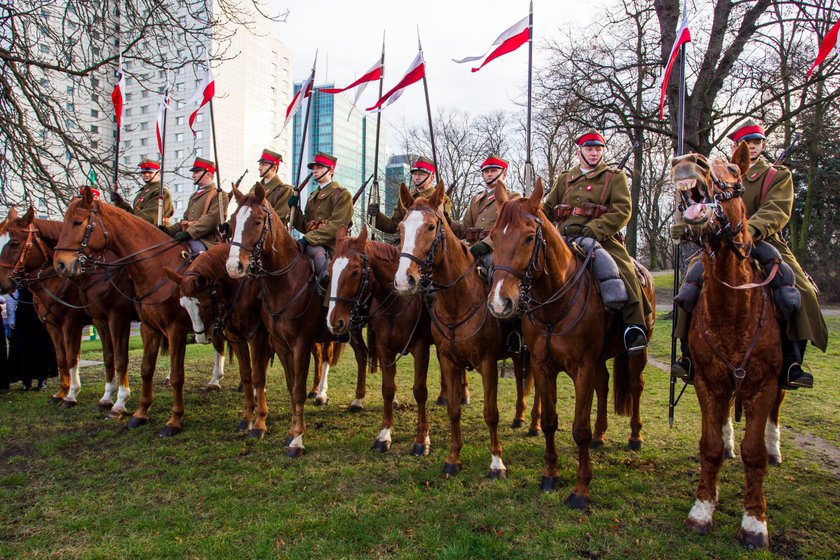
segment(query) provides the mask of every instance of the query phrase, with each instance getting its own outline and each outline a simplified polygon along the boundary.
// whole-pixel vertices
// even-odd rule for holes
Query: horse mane
[[[190,266],[189,270],[213,279],[218,279],[223,276],[227,276],[225,265],[228,256],[229,248],[229,244],[218,244],[203,252],[198,256]]]
[[[373,241],[369,240],[366,244],[366,249],[368,249],[372,255],[378,259],[386,261],[391,261],[398,260],[400,253],[399,248],[383,242]]]
[[[503,204],[500,212],[497,217],[494,228],[503,228],[509,226],[516,228],[525,225],[526,221],[520,208],[523,204],[527,202],[528,198],[516,198],[518,199],[509,200],[507,204]]]
[[[33,222],[37,228],[41,237],[49,241],[55,242],[59,239],[61,231],[63,227],[63,221],[59,221],[38,219],[34,219]]]

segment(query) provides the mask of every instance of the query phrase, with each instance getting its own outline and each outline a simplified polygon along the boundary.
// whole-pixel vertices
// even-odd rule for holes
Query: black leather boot
[[[645,330],[641,325],[629,324],[625,324],[624,339],[625,348],[630,355],[640,353],[646,348],[648,342]]]
[[[784,335],[782,338],[783,362],[781,375],[779,383],[785,390],[794,390],[800,388],[812,388],[814,380],[812,374],[802,368],[804,353],[807,346],[807,341],[789,341]]]
[[[681,355],[671,366],[671,371],[672,375],[682,380],[687,384],[691,384],[693,381],[693,369],[687,341],[680,339]]]

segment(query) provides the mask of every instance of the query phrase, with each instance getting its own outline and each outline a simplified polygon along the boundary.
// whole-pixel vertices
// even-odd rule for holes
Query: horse
[[[395,287],[401,295],[412,296],[420,293],[426,301],[432,325],[432,333],[448,392],[447,410],[450,420],[451,444],[443,470],[444,477],[454,476],[461,468],[460,452],[463,442],[460,428],[462,382],[467,368],[479,370],[482,378],[484,397],[483,415],[490,434],[491,464],[487,475],[492,479],[506,476],[506,468],[502,459],[502,447],[498,434],[499,413],[497,404],[498,360],[511,354],[504,352],[505,342],[503,327],[500,322],[489,316],[487,305],[487,283],[480,275],[467,247],[456,238],[442,212],[445,193],[443,183],[439,182],[432,197],[413,199],[407,189],[401,187],[400,200],[408,212],[399,227],[401,240],[399,265],[394,278]],[[514,367],[519,370],[517,379],[522,379],[523,361],[521,354],[513,354]]]
[[[784,394],[777,381],[782,362],[781,333],[773,298],[769,296],[766,286],[772,278],[772,272],[763,282],[760,268],[752,264],[749,254],[752,243],[745,207],[741,198],[744,191],[741,180],[751,166],[747,144],[742,142],[733,153],[731,162],[716,158],[710,160],[699,154],[690,154],[672,159],[671,177],[686,207],[682,217],[689,234],[702,248],[701,258],[704,266],[703,287],[690,324],[689,343],[694,361],[694,384],[702,414],[702,435],[700,440],[701,468],[695,502],[688,516],[688,525],[699,534],[709,533],[718,496],[717,479],[725,451],[724,425],[730,426],[727,440],[731,437],[729,410],[734,399],[737,419],[741,410],[747,415],[741,450],[745,473],[744,511],[737,539],[747,548],[767,548],[769,544],[763,481],[767,471],[768,447],[778,444],[778,428],[773,429]]]
[[[184,411],[183,390],[186,337],[191,325],[189,316],[180,304],[178,286],[164,274],[164,265],[177,271],[186,268],[185,245],[177,242],[153,225],[116,207],[100,201],[86,186],[81,195],[69,204],[64,217],[64,224],[55,248],[54,265],[59,274],[68,278],[78,277],[91,269],[125,267],[134,286],[134,295],[123,294],[131,299],[141,320],[140,330],[143,343],[143,356],[141,368],[142,392],[139,404],[128,423],[128,428],[135,428],[148,423],[154,396],[153,380],[158,353],[165,338],[170,354],[170,382],[173,393],[171,413],[165,427],[158,433],[162,437],[172,437],[182,430],[181,422]],[[108,250],[118,257],[113,261],[106,261],[103,254]]]
[[[258,184],[252,194],[244,195],[234,187],[233,194],[239,206],[231,219],[232,241],[226,265],[227,272],[233,278],[253,277],[259,286],[261,320],[268,331],[271,345],[283,364],[287,387],[291,397],[292,421],[284,443],[287,448],[287,456],[294,458],[301,457],[305,452],[303,438],[305,431],[304,407],[307,396],[307,379],[310,354],[315,343],[336,339],[326,328],[326,309],[323,305],[323,298],[318,295],[314,269],[300,244],[294,240],[273,209],[265,200],[265,189]]]
[[[20,286],[27,286],[32,292],[38,314],[44,321],[56,351],[57,364],[60,375],[60,388],[50,398],[51,402],[67,408],[75,406],[81,386],[78,363],[82,327],[93,322],[99,331],[102,343],[106,377],[105,390],[95,409],[107,413],[112,419],[117,419],[127,412],[125,406],[130,390],[127,372],[128,362],[128,343],[131,321],[136,318],[133,304],[120,296],[108,281],[114,281],[122,290],[131,291],[131,286],[127,277],[110,278],[100,274],[85,278],[77,284],[58,277],[52,265],[54,248],[62,226],[61,222],[36,219],[33,207],[20,219],[14,207],[0,228],[9,238],[0,255],[0,284],[5,292],[9,292]],[[117,403],[112,401],[116,389]]]
[[[532,356],[531,368],[539,393],[543,397],[542,424],[546,443],[544,472],[540,487],[545,491],[555,490],[558,481],[557,452],[555,444],[557,425],[556,399],[558,370],[565,371],[573,381],[575,392],[575,410],[573,436],[578,449],[577,481],[565,504],[576,509],[585,509],[589,501],[589,486],[592,476],[590,445],[594,441],[602,444],[606,426],[606,403],[608,382],[607,359],[614,357],[614,406],[617,413],[631,416],[630,449],[640,449],[643,441],[641,435],[640,398],[643,388],[642,372],[646,363],[646,351],[632,356],[624,349],[622,333],[612,313],[604,308],[586,259],[581,263],[542,211],[543,182],[538,178],[530,197],[509,200],[505,189],[496,187],[496,202],[501,204],[500,214],[490,234],[494,245],[494,269],[489,306],[494,316],[501,318],[522,317],[523,336]],[[598,410],[595,440],[592,434],[590,417],[594,390],[598,392]],[[652,278],[645,270],[643,288],[651,301],[655,301]],[[646,319],[647,335],[651,336],[655,318],[652,311]]]

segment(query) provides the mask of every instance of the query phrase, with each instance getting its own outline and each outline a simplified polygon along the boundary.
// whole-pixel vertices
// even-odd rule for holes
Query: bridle
[[[365,253],[354,251],[350,255],[361,258],[361,269],[359,286],[354,297],[350,298],[335,296],[330,296],[328,301],[339,303],[346,303],[350,305],[351,309],[349,315],[349,329],[357,329],[363,327],[371,318],[367,315],[372,297],[372,292],[370,289],[370,269],[367,255]]]
[[[400,258],[404,257],[415,263],[419,266],[420,279],[419,280],[419,291],[425,297],[431,296],[434,290],[432,288],[434,284],[432,276],[432,271],[438,248],[445,253],[446,248],[445,243],[445,232],[443,228],[443,220],[439,214],[431,208],[426,207],[410,208],[406,215],[406,219],[409,213],[417,211],[432,214],[436,220],[436,229],[434,238],[428,251],[425,259],[422,260],[410,253],[400,252]]]
[[[104,263],[104,255],[105,251],[110,245],[111,240],[109,232],[105,226],[101,216],[98,201],[94,201],[93,205],[87,210],[89,214],[88,223],[85,228],[81,242],[78,248],[66,247],[56,247],[55,251],[77,252],[76,253],[82,274],[88,270],[111,263]],[[105,244],[98,257],[91,254],[87,251],[91,236],[96,226],[96,221],[100,223],[105,240]],[[98,218],[95,222],[94,217]]]
[[[51,268],[52,260],[52,256],[39,234],[40,232],[34,223],[30,223],[26,229],[27,235],[20,254],[16,262],[12,265],[0,263],[0,268],[11,268],[9,280],[18,288],[26,286],[33,282],[38,282],[46,277],[42,275],[47,269]],[[38,248],[44,258],[44,262],[37,270],[29,272],[25,270],[25,264],[28,259],[33,246]],[[51,275],[56,274],[53,270]]]
[[[249,264],[247,272],[250,278],[263,278],[267,276],[277,277],[287,274],[304,254],[304,250],[298,244],[299,250],[297,255],[284,267],[275,271],[270,271],[265,268],[263,264],[262,258],[265,242],[268,236],[269,232],[273,232],[272,214],[266,207],[260,208],[265,214],[265,218],[260,235],[253,246],[239,241],[231,241],[230,244],[241,248],[249,253]],[[272,251],[277,250],[272,246]]]
[[[519,299],[516,309],[516,313],[517,317],[521,317],[532,310],[531,306],[537,303],[531,295],[533,280],[533,274],[536,269],[540,251],[546,258],[546,243],[543,234],[543,224],[541,218],[525,211],[524,217],[536,223],[536,230],[533,250],[528,264],[524,272],[519,271],[507,266],[494,263],[494,270],[498,270],[506,272],[520,280],[519,289]]]

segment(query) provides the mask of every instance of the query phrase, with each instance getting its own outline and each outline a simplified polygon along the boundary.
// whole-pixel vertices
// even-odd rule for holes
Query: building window
[[[141,138],[140,141],[140,145],[142,146],[146,146],[147,144],[147,138]]]
[[[175,137],[175,141],[177,142],[181,142],[184,140],[184,136],[183,133],[176,133]]]
[[[94,87],[98,87],[99,85],[99,79],[97,78],[91,78],[91,86]]]
[[[175,156],[178,160],[179,159],[183,158],[184,152],[183,150],[176,150],[175,152]]]
[[[179,183],[180,184],[175,184],[173,187],[173,191],[177,193],[180,193],[182,189],[182,185]]]
[[[180,117],[176,117],[176,125],[183,125],[184,123],[184,117],[182,116],[178,116]]]
[[[49,53],[49,48],[47,45],[41,44],[39,46],[40,53]]]
[[[99,117],[99,111],[95,109],[91,109],[91,117]]]
[[[133,93],[125,93],[125,100],[126,102],[130,102],[131,101],[133,97]]]
[[[124,108],[124,112],[125,116],[131,116],[133,112],[133,109],[131,108]]]
[[[182,82],[178,83],[177,82],[175,89],[178,92],[183,92],[184,90],[184,83]]]
[[[197,130],[196,132],[195,130],[195,135],[196,139],[203,139],[203,130]]]
[[[147,98],[149,93],[148,90],[143,90],[141,94],[142,99],[143,98]]]
[[[148,123],[144,122],[141,122],[140,125],[140,130],[144,130],[142,131],[148,130]]]
[[[204,115],[202,114],[198,114],[196,118],[195,122],[201,123],[204,119]]]
[[[94,133],[98,133],[99,131],[99,127],[96,125],[91,125],[90,128],[90,132]]]
[[[199,147],[197,148],[196,149],[196,156],[200,156],[199,157],[203,156],[203,148]]]
[[[71,97],[74,93],[74,87],[69,85],[67,86],[66,87],[66,91],[67,95],[71,95]]]
[[[74,104],[72,103],[67,103],[65,106],[66,110],[69,112],[73,112],[74,110]]]
[[[96,102],[100,101],[99,100],[99,95],[96,93],[92,93],[91,96],[91,101]]]
[[[146,114],[148,110],[148,106],[141,106],[141,114]]]

